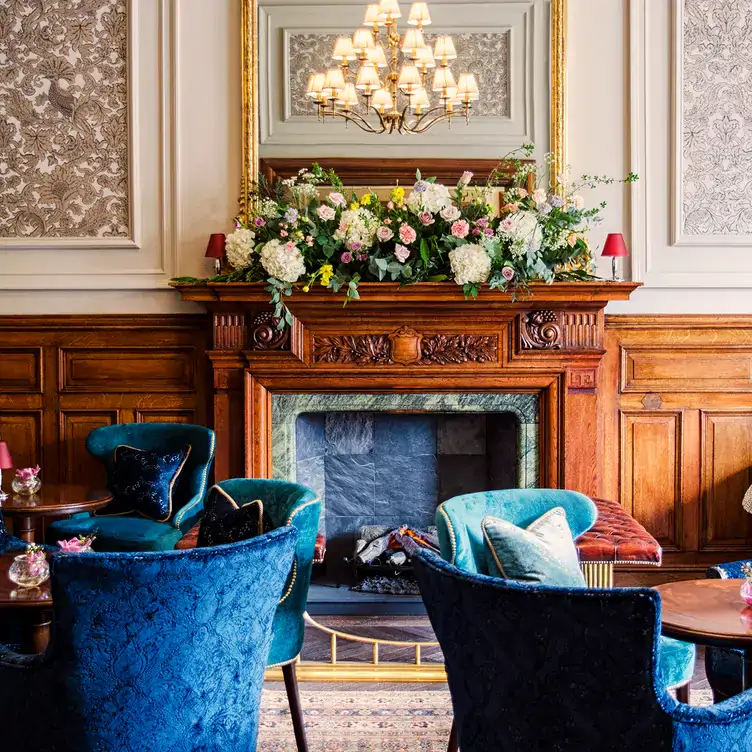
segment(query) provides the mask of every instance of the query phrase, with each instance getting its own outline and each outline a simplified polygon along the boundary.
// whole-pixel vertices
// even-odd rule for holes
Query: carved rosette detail
[[[413,329],[405,326],[388,335],[374,334],[350,336],[337,336],[317,337],[314,341],[314,362],[331,364],[382,365],[444,365],[470,363],[496,362],[498,358],[498,335],[450,335],[442,334],[425,336]]]
[[[262,311],[255,316],[252,323],[250,333],[251,345],[251,349],[256,350],[272,350],[287,349],[289,341],[290,329],[286,325],[283,329],[278,328],[279,319],[273,315],[272,311]]]
[[[560,313],[550,310],[538,310],[522,315],[520,328],[521,344],[523,350],[550,350],[563,348],[563,330]]]

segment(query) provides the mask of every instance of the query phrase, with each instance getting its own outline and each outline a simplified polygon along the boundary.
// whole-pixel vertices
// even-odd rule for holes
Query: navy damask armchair
[[[415,571],[431,622],[444,654],[461,752],[604,752],[632,750],[659,752],[752,752],[752,690],[711,708],[698,708],[679,703],[668,693],[659,675],[660,596],[650,589],[599,590],[554,588],[518,583],[461,571],[432,553],[424,552],[414,559]]]
[[[289,526],[241,543],[184,551],[129,553],[54,554],[51,560],[54,625],[53,639],[46,655],[24,656],[0,645],[0,748],[5,752],[157,752],[251,752],[256,749],[260,697],[271,641],[271,624],[291,568],[298,532]]]

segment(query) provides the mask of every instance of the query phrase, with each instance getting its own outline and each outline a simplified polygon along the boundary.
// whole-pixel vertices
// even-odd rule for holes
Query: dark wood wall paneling
[[[603,494],[617,499],[660,540],[664,548],[664,567],[651,573],[634,568],[623,573],[621,582],[647,583],[704,576],[706,566],[752,556],[752,517],[743,510],[741,501],[752,480],[752,316],[607,316],[606,357],[603,364],[605,451]]]
[[[121,422],[174,422],[208,424],[210,418],[207,356],[209,330],[205,316],[168,316],[134,315],[130,316],[0,316],[0,432],[9,445],[17,468],[39,463],[44,481],[98,485],[104,481],[102,465],[87,454],[84,440],[92,429]]]

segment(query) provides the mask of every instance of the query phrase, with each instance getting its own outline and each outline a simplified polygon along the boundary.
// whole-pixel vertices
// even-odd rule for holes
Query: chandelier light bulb
[[[411,7],[408,22],[409,25],[417,26],[419,30],[432,23],[427,3],[423,2],[414,2]]]
[[[411,109],[417,112],[418,114],[425,109],[430,109],[430,102],[426,89],[422,88],[410,95],[410,101],[409,105]]]
[[[355,60],[357,56],[353,47],[352,40],[348,37],[341,37],[337,40],[332,57],[334,60],[341,61],[350,61]]]
[[[402,51],[410,60],[414,61],[418,60],[419,54],[419,50],[427,48],[422,33],[419,29],[410,29],[405,32],[403,43]]]
[[[429,69],[436,67],[436,63],[430,47],[427,46],[418,50],[418,55],[416,63],[424,74]]]
[[[398,0],[381,0],[379,7],[379,19],[388,23],[397,19],[402,16],[399,6]]]
[[[348,82],[345,86],[340,96],[336,98],[336,102],[341,105],[347,110],[358,103],[358,99],[356,89],[354,83]]]
[[[398,88],[409,94],[415,92],[422,87],[422,83],[420,73],[415,65],[403,65],[399,77],[398,84]]]
[[[372,49],[366,50],[367,62],[371,65],[378,68],[387,68],[388,66],[384,49],[382,45],[378,44]]]
[[[352,40],[352,45],[355,53],[359,58],[361,57],[365,58],[368,51],[374,49],[375,45],[373,35],[371,31],[366,29],[358,29],[354,34]]]
[[[358,72],[356,88],[363,91],[369,95],[381,88],[381,83],[376,69],[369,65],[363,65]]]
[[[474,74],[461,74],[457,84],[458,96],[464,102],[476,101],[480,98],[478,86]]]
[[[370,27],[383,25],[383,20],[379,16],[379,3],[369,4],[364,17],[363,26]]]
[[[322,73],[317,73],[310,76],[309,78],[306,95],[317,100],[320,98],[325,85],[326,75]]]
[[[434,72],[433,91],[442,92],[445,94],[449,89],[455,89],[455,95],[457,86],[452,71],[448,68],[439,68]]]
[[[437,60],[441,60],[443,66],[445,66],[449,61],[457,58],[456,48],[451,37],[445,35],[438,38],[435,44],[434,52],[434,56]]]
[[[385,89],[380,89],[374,93],[371,104],[376,109],[382,114],[387,110],[393,108],[393,101],[390,93]]]

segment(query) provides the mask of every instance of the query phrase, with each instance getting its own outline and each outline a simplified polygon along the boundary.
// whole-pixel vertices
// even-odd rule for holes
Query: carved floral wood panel
[[[130,235],[128,193],[127,18],[125,0],[1,0],[0,11],[0,164],[0,237],[126,237]]]

